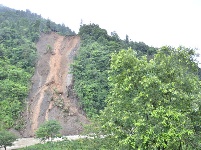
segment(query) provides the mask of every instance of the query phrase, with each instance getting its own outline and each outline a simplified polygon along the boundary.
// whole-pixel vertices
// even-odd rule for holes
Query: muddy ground
[[[35,132],[39,126],[47,120],[56,120],[62,125],[61,135],[76,135],[80,133],[83,129],[83,124],[90,123],[86,117],[84,112],[79,108],[77,99],[73,90],[73,77],[70,71],[70,66],[77,51],[79,47],[80,41],[80,36],[62,36],[52,32],[53,33],[47,34],[42,34],[37,45],[38,61],[36,66],[35,73],[31,80],[32,84],[29,95],[27,101],[27,106],[25,114],[25,127],[21,133],[23,137],[31,137],[35,136]]]

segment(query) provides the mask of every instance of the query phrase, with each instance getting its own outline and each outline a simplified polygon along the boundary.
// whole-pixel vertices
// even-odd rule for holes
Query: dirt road
[[[21,138],[19,139],[13,143],[13,146],[7,147],[7,150],[11,150],[25,147],[33,145],[40,143],[40,140],[39,139],[31,138]],[[62,141],[63,139],[74,140],[82,138],[86,138],[88,136],[75,135],[71,135],[73,136],[66,136],[62,138],[56,138],[52,141]],[[4,150],[4,148],[0,148],[0,150]]]

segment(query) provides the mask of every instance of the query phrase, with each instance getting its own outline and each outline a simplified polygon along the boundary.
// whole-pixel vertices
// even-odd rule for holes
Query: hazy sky
[[[25,10],[28,9],[33,12],[39,14],[44,18],[48,18],[57,23],[63,23],[76,32],[78,32],[81,20],[82,19],[84,24],[93,23],[100,24],[100,27],[106,29],[110,35],[110,31],[116,31],[119,36],[124,40],[127,33],[132,41],[142,41],[151,46],[159,47],[165,45],[177,46],[182,45],[187,47],[196,48],[201,52],[201,0],[0,0],[0,4],[13,8]]]

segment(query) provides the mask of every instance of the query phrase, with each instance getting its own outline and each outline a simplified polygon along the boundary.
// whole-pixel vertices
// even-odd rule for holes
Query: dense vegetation
[[[50,142],[44,145],[40,144],[26,148],[25,149],[61,149],[156,149],[160,150],[169,149],[201,149],[201,122],[200,80],[201,72],[194,60],[195,52],[191,49],[181,47],[177,48],[165,47],[158,49],[149,46],[142,42],[136,42],[130,41],[128,35],[122,41],[116,32],[112,32],[109,36],[106,30],[102,29],[96,24],[80,25],[79,35],[81,36],[81,45],[78,53],[72,66],[72,71],[74,75],[74,88],[81,105],[89,117],[93,117],[97,119],[95,123],[97,132],[106,135],[106,138],[82,139],[75,141],[65,141],[56,143]],[[35,44],[39,38],[41,32],[47,33],[54,31],[64,35],[73,35],[74,33],[68,28],[63,25],[58,25],[36,14],[32,13],[28,10],[26,12],[10,9],[6,7],[0,6],[0,129],[14,127],[18,130],[22,125],[22,121],[19,117],[23,109],[30,86],[30,79],[33,74],[35,65],[37,58]],[[43,138],[44,136],[51,137],[53,130],[47,130],[47,124],[38,129],[38,138]],[[52,123],[57,127],[56,132],[60,129],[59,125]]]
[[[110,88],[108,84],[108,71],[110,67],[110,59],[112,53],[117,52],[123,48],[127,48],[130,47],[136,50],[139,57],[140,55],[148,54],[149,57],[156,53],[156,48],[150,47],[142,42],[137,42],[129,41],[128,37],[127,35],[125,40],[121,40],[116,32],[112,32],[111,35],[108,35],[106,30],[102,29],[96,24],[91,24],[89,25],[83,25],[80,27],[79,34],[81,37],[81,46],[79,50],[79,53],[75,59],[73,66],[73,71],[75,83],[74,87],[83,108],[86,112],[89,117],[99,114],[99,111],[105,107],[105,100],[108,94]]]
[[[108,137],[108,141],[116,141],[113,148],[120,149],[200,149],[201,127],[200,120],[201,113],[200,109],[201,105],[200,96],[200,80],[198,75],[200,70],[195,60],[195,54],[194,50],[182,47],[177,48],[163,47],[159,50],[148,46],[141,42],[137,43],[128,40],[128,35],[125,40],[120,40],[118,36],[115,32],[109,36],[105,30],[94,24],[81,26],[79,34],[81,35],[82,43],[79,53],[73,64],[73,71],[75,79],[75,88],[82,105],[88,116],[94,116],[104,109],[97,121],[101,121],[100,125],[104,133],[101,134],[112,135]],[[125,50],[121,51],[121,49],[126,49],[130,46],[129,50]]]
[[[117,143],[125,149],[155,149],[160,150],[169,149],[201,149],[201,99],[200,91],[201,87],[201,83],[198,76],[198,70],[196,62],[194,62],[194,51],[190,49],[181,47],[177,49],[168,47],[162,47],[154,57],[155,58],[148,61],[146,57],[137,58],[136,52],[130,49],[128,50],[123,50],[118,53],[113,55],[111,61],[111,69],[109,73],[109,83],[111,86],[110,92],[107,98],[107,105],[100,117],[102,121],[103,130],[106,135],[111,135],[111,140]]]
[[[29,10],[23,11],[11,9],[0,5],[0,128],[9,128],[14,126],[18,130],[21,126],[23,121],[19,119],[20,113],[23,109],[29,89],[30,85],[30,79],[34,72],[34,68],[37,57],[35,44],[39,38],[41,32],[45,32],[47,33],[53,30],[65,35],[70,35],[75,34],[69,28],[62,25],[58,25],[53,22],[49,20],[44,19],[40,16],[36,14],[30,12]],[[18,121],[16,124],[15,121],[18,117]]]

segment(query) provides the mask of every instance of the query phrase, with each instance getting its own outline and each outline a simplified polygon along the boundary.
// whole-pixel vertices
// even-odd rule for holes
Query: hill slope
[[[65,37],[53,32],[50,34],[42,34],[37,45],[38,60],[34,75],[32,78],[32,85],[31,90],[29,94],[27,103],[26,120],[26,128],[23,132],[23,136],[27,137],[34,136],[35,131],[45,120],[49,120],[53,119],[59,121],[63,128],[61,132],[64,135],[74,134],[78,134],[82,129],[81,124],[89,122],[88,121],[83,112],[79,108],[75,97],[72,88],[72,76],[69,71],[70,71],[70,65],[77,50],[79,46],[80,38],[77,36],[67,36]]]
[[[8,129],[13,128],[19,130],[23,128],[24,120],[20,116],[24,109],[25,103],[25,99],[27,98],[30,87],[30,80],[34,73],[36,62],[37,57],[36,53],[37,51],[36,46],[36,42],[38,42],[41,33],[51,33],[51,31],[55,31],[62,35],[74,35],[76,34],[63,24],[62,25],[54,23],[50,20],[45,19],[38,15],[27,10],[26,11],[16,10],[0,5],[0,130]]]

